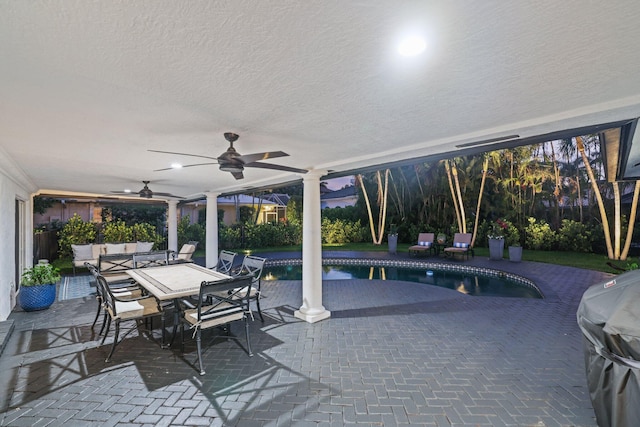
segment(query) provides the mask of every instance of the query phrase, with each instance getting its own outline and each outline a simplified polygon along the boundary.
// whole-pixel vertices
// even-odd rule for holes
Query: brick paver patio
[[[95,299],[88,297],[57,302],[48,310],[34,313],[14,312],[10,318],[16,326],[0,358],[0,426],[160,426],[164,425],[263,426],[421,425],[426,426],[597,426],[587,391],[581,336],[574,314],[585,289],[611,275],[591,271],[525,262],[491,261],[477,257],[464,264],[487,266],[516,272],[537,282],[548,297],[543,300],[467,296],[451,290],[415,283],[365,280],[324,281],[324,304],[333,317],[312,325],[292,317],[301,302],[300,281],[263,282],[265,324],[255,321],[251,328],[255,357],[248,357],[240,341],[218,339],[206,347],[206,375],[201,377],[191,365],[195,360],[194,346],[188,342],[184,359],[179,350],[163,350],[150,338],[135,331],[118,347],[110,363],[104,363],[110,341],[102,348],[90,328],[95,312]],[[240,323],[231,332],[244,337]]]

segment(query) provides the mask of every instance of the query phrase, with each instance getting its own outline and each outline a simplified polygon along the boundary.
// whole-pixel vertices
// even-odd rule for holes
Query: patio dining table
[[[183,263],[179,264],[172,264],[164,266],[160,266],[127,270],[126,273],[141,286],[160,301],[173,301],[176,310],[179,299],[190,296],[197,295],[200,290],[201,283],[205,281],[209,282],[216,281],[226,282],[231,276],[212,270],[206,268],[193,263]],[[166,332],[163,327],[162,334],[162,347],[166,347],[165,342],[165,336]],[[164,326],[164,311],[163,313],[163,324]]]
[[[182,263],[156,267],[133,269],[127,270],[126,273],[141,286],[161,301],[173,300],[199,294],[202,281],[221,281],[231,279],[231,276],[203,267],[193,263]]]

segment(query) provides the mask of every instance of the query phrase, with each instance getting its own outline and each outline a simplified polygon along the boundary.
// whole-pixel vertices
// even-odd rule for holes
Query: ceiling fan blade
[[[201,155],[191,154],[186,153],[174,152],[155,150],[147,150],[147,151],[167,154],[171,154],[178,155],[195,157],[211,159],[215,160],[219,160],[218,159],[217,157],[213,157]]]
[[[231,172],[232,176],[237,180],[243,179],[244,177],[242,172]]]
[[[204,163],[185,165],[181,166],[181,168],[194,167],[194,166],[211,165],[216,165],[219,163],[207,162],[209,163]],[[179,168],[167,167],[169,168],[163,168],[155,170],[153,171],[162,171],[176,169],[181,169]]]
[[[244,164],[251,163],[256,161],[269,159],[273,158],[289,156],[287,153],[280,151],[273,151],[275,152],[270,152],[256,153],[238,156],[237,159],[241,160]]]
[[[295,168],[291,167],[273,164],[267,163],[254,162],[252,163],[244,164],[244,167],[260,168],[284,171],[298,173],[307,173],[309,170]]]
[[[184,197],[175,195],[168,193],[157,192],[153,192],[153,196],[157,196],[170,197],[175,198],[184,199]]]

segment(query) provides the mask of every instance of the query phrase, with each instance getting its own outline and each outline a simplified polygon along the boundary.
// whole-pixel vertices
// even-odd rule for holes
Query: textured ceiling
[[[637,0],[591,1],[401,1],[285,1],[67,0],[35,1],[0,0],[0,169],[28,183],[31,189],[102,194],[115,190],[142,188],[141,180],[150,180],[152,190],[192,197],[207,191],[226,192],[300,179],[293,173],[247,168],[240,182],[214,165],[155,172],[175,161],[192,164],[195,159],[151,152],[147,150],[177,151],[216,157],[229,146],[222,133],[232,130],[241,136],[234,146],[241,154],[281,150],[291,155],[269,161],[298,168],[340,172],[377,164],[455,151],[458,144],[513,134],[527,137],[566,129],[640,117],[640,4]],[[398,40],[411,30],[423,33],[428,41],[428,51],[416,58],[402,58],[395,53]]]

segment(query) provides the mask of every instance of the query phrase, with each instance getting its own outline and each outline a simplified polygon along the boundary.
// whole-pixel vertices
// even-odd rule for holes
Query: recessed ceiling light
[[[415,56],[421,54],[426,48],[426,41],[421,37],[416,36],[412,36],[406,38],[402,40],[398,47],[398,52],[403,56]]]
[[[172,163],[170,168],[179,169],[183,167],[181,164],[177,163]]]

